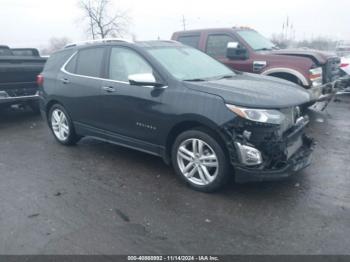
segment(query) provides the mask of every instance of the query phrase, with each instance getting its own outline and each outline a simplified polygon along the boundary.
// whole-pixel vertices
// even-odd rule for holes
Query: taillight
[[[339,66],[341,67],[345,67],[349,66],[349,63],[344,63]]]
[[[42,86],[44,82],[44,78],[43,75],[39,74],[38,76],[37,74],[37,81],[36,82],[38,86]]]

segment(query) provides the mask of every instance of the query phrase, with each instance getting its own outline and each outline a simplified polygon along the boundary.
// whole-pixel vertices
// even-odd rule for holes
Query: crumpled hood
[[[278,78],[245,73],[235,75],[233,78],[209,81],[201,82],[186,82],[186,86],[191,89],[216,95],[222,97],[226,103],[232,104],[245,107],[258,108],[270,108],[279,109],[303,104],[310,101],[310,94],[301,87],[295,84]]]
[[[272,54],[280,55],[299,56],[306,57],[310,57],[317,60],[320,64],[325,64],[329,58],[332,58],[337,57],[335,53],[327,52],[318,50],[310,49],[305,49],[300,48],[296,49],[288,49],[274,50],[269,52]]]

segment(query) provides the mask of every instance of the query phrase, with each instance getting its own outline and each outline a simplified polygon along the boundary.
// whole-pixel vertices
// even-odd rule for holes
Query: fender
[[[296,70],[295,69],[287,68],[271,68],[266,70],[261,73],[263,75],[269,75],[275,73],[287,73],[293,75],[298,78],[301,82],[303,86],[308,86],[310,85],[309,82],[305,76]]]

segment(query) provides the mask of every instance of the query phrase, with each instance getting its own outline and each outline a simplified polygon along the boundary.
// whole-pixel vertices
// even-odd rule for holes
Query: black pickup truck
[[[37,81],[37,75],[39,75],[45,64],[47,58],[42,58],[37,50],[28,56],[28,52],[23,53],[24,50],[16,50],[12,51],[8,46],[0,46],[0,109],[14,105],[23,105],[30,106],[34,111],[38,111],[37,100],[38,96],[37,92],[38,88]],[[21,51],[22,55],[18,55],[19,51]],[[26,49],[30,51],[35,49]]]

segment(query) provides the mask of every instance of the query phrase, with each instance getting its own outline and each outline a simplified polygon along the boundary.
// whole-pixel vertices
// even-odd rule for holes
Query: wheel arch
[[[62,106],[63,106],[62,103],[61,103],[57,100],[55,99],[50,100],[46,105],[45,108],[46,117],[48,121],[49,115],[49,113],[53,105],[58,104]]]
[[[263,72],[262,71],[262,75],[279,77],[280,76],[283,75],[290,76],[298,80],[302,85],[306,87],[309,86],[309,83],[307,79],[303,74],[298,71],[294,69],[288,68],[271,68],[269,69],[268,69]],[[286,80],[290,80],[282,77],[279,78],[281,78]]]
[[[166,138],[165,146],[164,159],[166,163],[170,163],[171,155],[171,150],[174,143],[177,137],[182,133],[188,130],[195,129],[203,130],[211,135],[216,139],[217,139],[219,143],[222,147],[225,153],[228,154],[228,150],[225,146],[224,137],[219,130],[216,125],[212,121],[205,119],[188,119],[181,121],[172,126]]]

